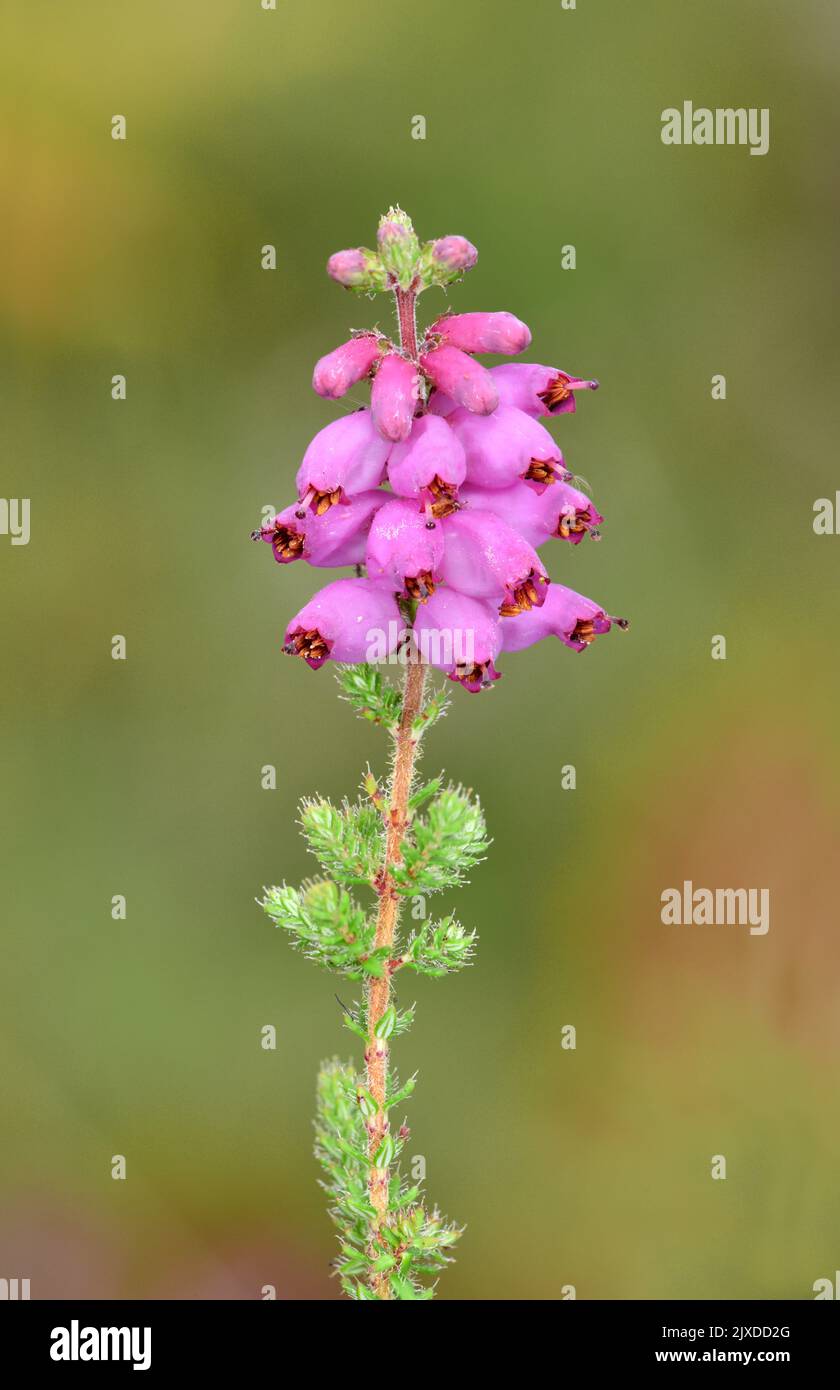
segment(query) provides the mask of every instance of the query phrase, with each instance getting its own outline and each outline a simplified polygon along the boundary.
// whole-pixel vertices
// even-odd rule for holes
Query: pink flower
[[[555,368],[534,364],[503,364],[490,370],[498,390],[500,404],[517,408],[534,417],[574,412],[576,408],[575,392],[582,390],[598,390],[598,381],[579,379]]]
[[[492,414],[481,419],[460,408],[447,417],[447,423],[463,446],[466,454],[468,482],[484,488],[506,488],[519,480],[525,480],[539,490],[566,474],[562,453],[547,430],[524,412],[508,406],[501,406]]]
[[[420,394],[420,379],[415,366],[404,357],[396,353],[390,353],[382,358],[372,386],[371,397],[371,409],[374,423],[381,436],[388,441],[396,442],[406,439],[410,433]]]
[[[351,339],[320,359],[314,370],[312,382],[314,390],[324,398],[337,399],[343,396],[357,383],[369,374],[381,351],[378,338],[373,335],[361,335]]]
[[[578,544],[588,531],[595,540],[599,538],[598,526],[604,521],[587,495],[565,482],[559,481],[539,492],[527,484],[519,483],[504,489],[479,488],[467,483],[460,491],[459,500],[468,506],[490,511],[508,522],[535,547],[543,545],[552,537]]]
[[[284,564],[301,558],[316,567],[338,567],[363,563],[368,533],[374,515],[387,499],[388,493],[372,490],[353,496],[346,505],[329,508],[320,515],[310,510],[300,519],[297,503],[285,509],[253,535],[253,539],[261,539],[271,544],[275,560]]]
[[[383,639],[388,653],[394,650],[402,628],[399,610],[392,594],[367,578],[338,579],[319,590],[290,622],[286,630],[283,651],[287,654],[301,656],[312,669],[317,669],[328,660],[354,664],[367,660],[372,647]]]
[[[433,516],[443,516],[454,510],[457,492],[466,475],[466,461],[463,447],[453,432],[443,420],[428,414],[416,419],[410,436],[405,442],[395,445],[389,456],[387,465],[388,479],[394,492],[403,497],[420,499],[430,510]]]
[[[368,575],[371,580],[380,580],[402,596],[423,602],[433,593],[440,580],[440,568],[444,552],[444,538],[440,524],[426,519],[413,500],[396,498],[384,503],[375,514],[368,537],[365,560]]]
[[[516,354],[528,347],[531,341],[531,333],[526,324],[508,312],[475,312],[441,317],[430,329],[430,334],[440,336],[444,343],[468,353],[493,353]]]
[[[299,503],[297,514],[301,519],[309,507],[320,516],[329,508],[355,494],[377,487],[383,478],[389,446],[374,427],[369,410],[360,410],[333,422],[317,433],[307,449],[297,474]]]
[[[515,529],[490,512],[470,509],[458,512],[442,521],[445,549],[441,573],[447,584],[463,593],[498,605],[500,614],[506,617],[543,604],[549,582],[547,572],[535,550]]]
[[[485,416],[495,410],[498,403],[498,395],[488,370],[455,347],[442,346],[420,356],[420,366],[436,388],[470,411]]]
[[[451,589],[440,588],[418,610],[414,623],[415,642],[424,661],[448,674],[449,678],[460,683],[473,694],[501,678],[493,664],[502,644],[501,624],[490,605]]]
[[[592,643],[597,635],[607,632],[613,623],[625,630],[629,625],[626,619],[607,616],[602,608],[591,600],[562,585],[554,583],[550,587],[541,608],[523,612],[502,624],[504,650],[518,651],[550,635],[557,636],[566,646],[581,652]]]

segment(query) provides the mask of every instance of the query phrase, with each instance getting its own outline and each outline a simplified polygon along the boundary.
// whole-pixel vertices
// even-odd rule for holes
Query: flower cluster
[[[567,468],[561,451],[541,419],[575,411],[577,393],[599,385],[552,367],[519,363],[487,367],[475,360],[478,354],[518,355],[530,346],[531,330],[510,312],[443,314],[417,338],[417,295],[434,285],[446,286],[475,264],[478,252],[465,238],[451,236],[421,245],[406,214],[394,208],[379,223],[377,251],[361,248],[339,252],[328,261],[328,274],[350,290],[370,294],[385,289],[395,296],[399,333],[396,343],[376,329],[360,331],[316,363],[312,386],[321,397],[338,401],[365,379],[371,379],[370,404],[334,421],[319,432],[307,448],[297,474],[297,500],[252,534],[270,545],[279,564],[302,560],[321,568],[355,567],[355,577],[336,579],[317,592],[287,625],[283,651],[301,657],[315,670],[329,660],[350,664],[381,660],[417,645],[426,661],[474,692],[500,678],[495,664],[501,650],[518,651],[551,634],[578,652],[616,623],[597,603],[551,580],[538,550],[553,537],[577,545],[587,533],[597,539],[602,518]]]

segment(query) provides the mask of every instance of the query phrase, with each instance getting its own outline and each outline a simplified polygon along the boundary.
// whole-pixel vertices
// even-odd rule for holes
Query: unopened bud
[[[387,288],[387,275],[380,259],[375,252],[363,247],[339,251],[331,256],[327,265],[327,272],[335,281],[347,288],[363,292],[373,292]]]

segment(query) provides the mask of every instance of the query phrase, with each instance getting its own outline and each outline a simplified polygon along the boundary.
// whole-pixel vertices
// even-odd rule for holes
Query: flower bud
[[[373,382],[371,394],[371,409],[373,421],[380,435],[387,441],[397,442],[406,439],[411,431],[421,387],[420,378],[413,364],[397,353],[389,353],[382,358]]]
[[[474,312],[464,314],[443,316],[430,328],[430,333],[440,336],[444,344],[450,345],[468,353],[483,353],[516,354],[526,349],[531,341],[531,333],[526,324],[509,312]]]
[[[349,289],[365,292],[371,292],[387,289],[387,276],[384,268],[376,253],[366,248],[360,247],[339,251],[331,256],[327,264],[327,273],[338,283]]]
[[[401,288],[407,290],[414,280],[420,251],[419,243],[410,218],[398,208],[392,208],[380,220],[377,236],[379,255],[382,264]]]
[[[449,346],[442,346],[421,356],[420,364],[424,372],[437,389],[471,412],[481,415],[488,415],[495,410],[498,403],[498,395],[489,371],[459,349]]]
[[[448,236],[424,244],[418,267],[418,274],[424,288],[433,285],[444,286],[461,277],[465,271],[471,268],[476,264],[478,257],[477,249],[465,238],[460,236]]]
[[[312,382],[314,390],[321,396],[330,399],[337,399],[343,396],[357,383],[369,374],[381,351],[379,339],[374,335],[365,334],[351,339],[320,359],[315,366]]]

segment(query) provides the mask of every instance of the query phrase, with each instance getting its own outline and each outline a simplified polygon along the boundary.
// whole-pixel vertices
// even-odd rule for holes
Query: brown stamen
[[[435,591],[436,584],[430,571],[420,572],[417,576],[407,576],[404,582],[405,592],[409,599],[424,603]]]
[[[568,539],[571,534],[578,534],[589,529],[590,524],[588,511],[575,510],[574,512],[561,514],[555,534],[558,538]]]
[[[283,650],[286,654],[298,656],[307,661],[318,660],[324,660],[329,652],[329,645],[316,628],[307,631],[299,630],[291,635],[284,645]]]
[[[587,646],[592,643],[597,635],[593,620],[580,620],[576,623],[574,628],[570,634],[570,640],[576,642],[580,642]]]
[[[459,510],[460,505],[457,500],[454,488],[435,475],[429,484],[427,490],[433,499],[430,506],[431,515],[437,519],[448,516]]]
[[[541,460],[532,458],[528,467],[522,476],[524,480],[549,485],[554,483],[557,479],[557,471],[558,465],[556,460]]]
[[[500,616],[516,616],[521,613],[528,611],[539,603],[539,593],[536,585],[539,583],[544,585],[548,583],[548,579],[532,570],[527,577],[513,588],[511,600],[502,604],[499,609]]]
[[[272,548],[276,557],[283,561],[290,561],[298,558],[303,554],[304,540],[303,534],[285,525],[278,525],[273,531],[271,541]]]
[[[545,391],[538,393],[539,399],[543,401],[547,408],[553,410],[564,402],[578,390],[588,389],[595,390],[598,386],[597,381],[580,381],[569,378],[564,374],[558,373],[548,386]]]
[[[333,506],[338,504],[341,500],[342,495],[341,488],[327,491],[319,491],[310,485],[300,502],[295,514],[299,519],[303,518],[310,505],[316,516],[322,516]]]

